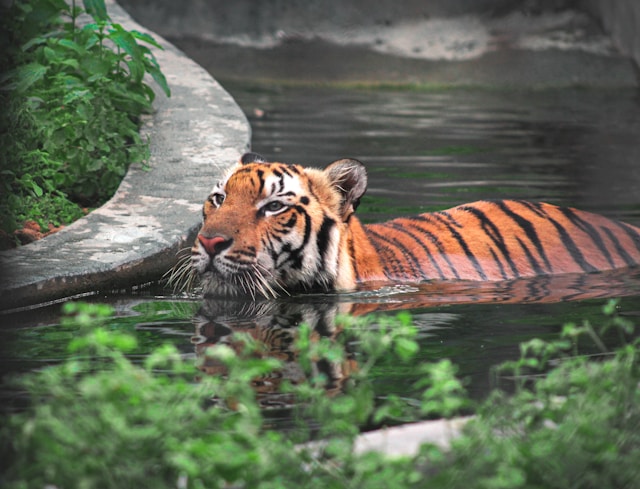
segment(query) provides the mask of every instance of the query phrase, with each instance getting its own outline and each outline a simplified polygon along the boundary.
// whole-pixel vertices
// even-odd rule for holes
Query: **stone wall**
[[[453,29],[470,26],[468,36],[473,37],[474,18],[480,18],[484,21],[515,13],[526,20],[542,13],[556,13],[567,8],[587,13],[598,21],[610,35],[620,52],[632,58],[640,66],[640,0],[407,0],[400,2],[393,0],[274,0],[184,0],[177,2],[170,0],[121,0],[120,2],[132,16],[162,35],[171,38],[194,38],[257,47],[270,47],[280,43],[298,39],[323,39],[346,44],[359,43],[363,30],[369,32],[415,21],[427,23],[427,32],[434,37],[436,45],[439,37],[449,36],[447,18],[470,19],[467,23],[455,24]]]
[[[616,45],[621,52],[633,58],[637,66],[640,66],[640,1],[636,0],[583,0],[580,5],[590,12],[594,16],[599,19],[604,28],[610,35]]]
[[[192,36],[207,39],[245,36],[250,41],[281,32],[313,32],[317,30],[338,29],[343,31],[375,24],[387,24],[412,19],[444,18],[469,14],[496,13],[511,9],[523,0],[442,0],[436,1],[414,0],[375,0],[285,0],[184,0],[177,2],[170,0],[121,0],[121,4],[135,19],[144,20],[144,24],[165,36],[172,37]],[[558,0],[541,0],[547,4]]]

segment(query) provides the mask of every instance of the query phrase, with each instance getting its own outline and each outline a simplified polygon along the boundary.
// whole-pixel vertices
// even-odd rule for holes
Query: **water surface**
[[[367,164],[370,187],[357,212],[366,223],[438,209],[485,198],[518,198],[574,206],[640,225],[640,144],[640,108],[634,91],[563,90],[538,92],[363,90],[230,84],[226,86],[245,110],[253,126],[253,150],[272,160],[322,166],[342,157],[355,157]],[[535,337],[556,337],[564,323],[601,318],[600,310],[610,297],[620,297],[619,313],[640,320],[640,273],[631,272],[501,284],[432,284],[374,288],[350,294],[308,296],[261,305],[229,301],[202,301],[196,297],[179,297],[157,286],[134,294],[102,295],[90,299],[113,304],[117,314],[108,327],[136,334],[141,344],[133,358],[140,361],[152,348],[167,341],[175,344],[186,357],[196,360],[206,345],[229,341],[230,331],[246,331],[257,337],[279,338],[273,352],[291,364],[288,374],[296,377],[295,356],[286,351],[302,321],[312,323],[322,335],[331,336],[334,315],[345,310],[363,314],[372,310],[409,310],[419,331],[420,354],[413,364],[382,365],[374,372],[377,394],[411,396],[416,362],[452,358],[473,396],[482,398],[491,384],[491,366],[517,356],[519,342]],[[68,355],[64,347],[75,332],[59,325],[58,305],[2,318],[1,357],[5,371],[19,372],[60,361]],[[514,303],[513,296],[525,290],[530,302]],[[276,406],[282,399],[265,397],[265,405]]]

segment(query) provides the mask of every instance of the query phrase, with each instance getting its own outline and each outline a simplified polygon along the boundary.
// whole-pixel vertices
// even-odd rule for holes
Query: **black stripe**
[[[283,263],[290,262],[293,269],[302,269],[303,253],[309,241],[311,233],[311,218],[309,214],[305,212],[304,208],[300,206],[293,206],[294,209],[304,216],[305,220],[305,224],[303,240],[299,248],[293,249],[289,246],[290,249],[289,256]]]
[[[541,266],[540,264],[535,258],[526,244],[518,237],[515,238],[519,244],[527,257],[527,259],[537,275],[542,275],[546,274],[545,270]]]
[[[304,249],[309,241],[312,229],[311,216],[306,212],[305,208],[297,205],[293,208],[305,217],[305,222],[304,237],[300,249]]]
[[[442,211],[434,214],[434,217],[444,225],[445,225],[453,237],[458,243],[463,250],[468,259],[482,280],[487,280],[485,272],[475,256],[468,246],[465,240],[454,227],[463,227],[446,211]]]
[[[321,263],[324,263],[326,259],[326,255],[330,241],[330,233],[335,225],[335,221],[327,216],[325,216],[320,228],[317,234],[316,239],[316,245],[321,257]]]
[[[586,272],[590,272],[597,271],[597,268],[590,264],[585,258],[579,248],[563,226],[550,216],[548,216],[548,220],[556,229],[564,246],[576,263]]]
[[[570,208],[558,208],[563,215],[574,225],[586,233],[605,257],[612,268],[614,267],[614,263],[613,258],[610,253],[600,234],[598,232],[595,227],[577,215]]]
[[[312,186],[310,181],[307,181],[307,189],[312,196],[316,201],[320,201],[321,200],[315,192],[313,186]]]
[[[355,257],[355,248],[354,241],[352,238],[349,242],[349,256],[351,257],[352,265],[354,270],[355,276],[355,278],[357,282],[361,282],[362,278],[362,277],[358,269],[357,263]]]
[[[294,227],[297,222],[297,215],[294,211],[294,213],[291,213],[291,215],[288,221],[281,225],[285,228],[281,232],[285,232],[293,227]]]
[[[524,206],[528,208],[532,212],[545,220],[547,218],[547,214],[542,208],[542,204],[538,202],[533,202],[521,200],[512,200],[510,201],[502,201],[505,202],[510,202],[519,204]]]
[[[282,172],[292,178],[294,178],[293,175],[290,170],[291,170],[291,166],[287,165],[288,166],[281,166],[280,168]]]
[[[374,237],[377,239],[370,239],[370,240],[380,257],[382,263],[384,254],[391,259],[383,260],[385,261],[394,262],[393,273],[390,275],[386,267],[384,267],[385,275],[389,278],[397,278],[403,275],[408,275],[405,269],[401,266],[401,262],[389,248],[389,246],[393,246],[403,254],[406,255],[407,250],[400,246],[388,238],[366,227],[366,232],[370,237]],[[380,241],[387,243],[387,246],[380,246]]]
[[[493,248],[489,248],[489,250],[498,266],[501,275],[503,279],[507,279],[511,277],[510,276],[506,274],[506,273],[502,264],[499,258],[495,252]],[[517,274],[517,271],[513,272]]]
[[[259,182],[258,195],[261,195],[264,189],[265,180],[264,177],[264,171],[260,169],[256,170]]]
[[[548,272],[552,272],[552,267],[546,254],[544,246],[539,238],[534,226],[530,221],[514,211],[506,205],[506,201],[496,201],[495,204],[521,228],[525,233],[530,242],[534,245],[538,253],[544,262]],[[527,206],[531,211],[548,220],[548,216],[542,214],[539,208],[532,206]],[[513,201],[520,203],[525,203],[518,201]]]
[[[237,255],[241,255],[246,256],[251,258],[255,258],[256,256],[256,252],[255,247],[250,246],[252,247],[248,247],[246,250],[240,249],[236,250],[233,252]]]
[[[613,231],[607,228],[603,228],[603,230],[607,235],[610,240],[613,244],[619,256],[624,260],[627,265],[633,265],[637,263],[633,259],[626,251],[622,246],[619,241],[617,237],[613,232]]]
[[[405,226],[393,221],[385,223],[396,230],[405,234],[413,239],[425,253],[430,261],[437,271],[440,279],[444,279],[445,276],[430,250],[425,244],[422,236],[418,236],[413,233]],[[423,234],[430,236],[432,242],[436,245],[441,255],[444,255],[442,245],[433,234],[415,225],[415,229],[419,230]],[[434,277],[427,276],[422,269],[419,260],[416,259],[422,272],[423,278],[428,279],[433,279]]]
[[[484,212],[472,206],[464,206],[463,209],[473,214],[478,218],[481,223],[482,228],[498,249],[511,270],[514,277],[518,277],[520,274],[515,263],[513,261],[510,253],[505,243],[503,236],[498,228],[491,219],[488,218]],[[507,278],[502,266],[498,257],[494,255],[494,257],[499,266],[504,277]]]
[[[438,249],[442,257],[446,262],[449,268],[454,275],[456,279],[460,279],[458,272],[454,266],[451,262],[448,254],[445,250],[441,242],[436,235],[431,232],[421,227],[416,224],[418,222],[422,222],[429,225],[434,225],[430,218],[434,216],[432,214],[428,215],[423,214],[418,216],[413,217],[412,219],[416,225],[416,228],[429,237],[432,242]]]
[[[630,225],[626,223],[618,221],[612,221],[625,232],[636,246],[636,250],[640,252],[640,234],[637,229]],[[638,262],[633,262],[636,263]]]
[[[285,187],[285,179],[283,174],[280,174],[279,177],[279,184],[278,193],[284,192],[283,191]]]

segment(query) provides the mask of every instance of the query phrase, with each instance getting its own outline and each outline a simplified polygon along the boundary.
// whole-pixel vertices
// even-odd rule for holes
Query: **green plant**
[[[172,345],[160,348],[146,358],[142,365],[137,365],[125,355],[137,346],[133,336],[109,331],[103,322],[109,311],[99,307],[81,304],[66,306],[72,316],[65,320],[77,326],[81,334],[68,345],[75,356],[64,363],[24,379],[23,385],[28,389],[33,399],[30,412],[16,415],[8,424],[12,446],[7,479],[12,487],[43,487],[51,483],[61,487],[201,487],[222,487],[225,481],[258,478],[252,463],[261,456],[258,436],[261,420],[260,413],[254,409],[236,411],[229,409],[222,402],[211,406],[211,399],[240,398],[247,404],[252,395],[248,386],[243,388],[247,367],[240,373],[223,349],[211,353],[227,360],[231,367],[228,381],[211,377],[194,384],[197,372],[192,362],[186,362]],[[262,369],[271,367],[271,362],[264,362]],[[281,451],[275,443],[272,450]]]
[[[62,487],[226,487],[230,482],[242,487],[293,487],[313,474],[319,477],[317,487],[330,487],[344,480],[344,472],[334,472],[331,463],[319,463],[314,450],[295,444],[310,440],[312,434],[307,430],[290,433],[270,431],[258,406],[251,380],[281,367],[276,359],[255,357],[260,345],[246,335],[236,335],[242,346],[237,352],[222,344],[207,351],[207,358],[221,362],[226,368],[226,376],[201,377],[193,361],[185,361],[173,346],[162,347],[151,353],[140,366],[126,354],[137,349],[133,336],[108,330],[107,318],[112,311],[103,305],[65,304],[64,327],[75,326],[79,333],[69,346],[73,356],[63,363],[23,377],[18,383],[29,392],[32,401],[29,410],[12,416],[4,428],[1,438],[10,444],[3,446],[2,460],[9,463],[5,480],[9,488],[54,485]],[[366,360],[353,382],[344,386],[346,394],[327,398],[325,378],[310,376],[309,383],[287,388],[298,396],[300,415],[314,424],[326,425],[323,434],[334,441],[323,449],[323,458],[345,458],[358,431],[356,423],[364,422],[374,409],[371,386],[366,383],[366,370],[375,364],[374,358],[389,354],[398,345],[410,340],[415,331],[409,327],[391,330],[391,322],[384,332],[367,331],[362,323],[348,320],[350,341],[360,337]],[[310,331],[303,327],[298,344],[299,351],[311,374],[311,364],[321,361],[342,361],[347,355],[342,340],[335,344],[327,339],[311,339]],[[356,467],[355,472],[364,477],[363,469]]]
[[[517,382],[513,396],[497,390],[477,408],[476,416],[448,451],[426,444],[416,458],[390,458],[376,452],[354,454],[354,441],[361,425],[374,418],[384,422],[399,406],[374,400],[370,375],[377,362],[407,360],[415,351],[415,330],[405,316],[372,320],[341,318],[334,338],[323,338],[303,326],[295,345],[309,381],[285,387],[297,396],[301,422],[312,427],[290,432],[272,430],[257,405],[252,380],[282,367],[280,361],[259,356],[261,345],[247,335],[237,335],[240,349],[218,344],[206,354],[226,366],[226,375],[201,378],[194,364],[169,345],[158,349],[140,363],[127,354],[136,348],[133,337],[108,330],[109,308],[68,303],[65,326],[75,325],[79,334],[68,346],[75,355],[64,363],[23,377],[20,382],[33,399],[28,409],[5,420],[1,458],[6,465],[4,487],[115,487],[406,488],[432,487],[437,488],[633,488],[640,477],[640,396],[639,341],[630,322],[617,314],[615,302],[604,307],[608,318],[596,326],[567,327],[559,339],[547,342],[536,341],[522,348],[522,358],[499,370],[526,376],[527,382]],[[467,403],[451,363],[443,361],[423,367],[427,380],[413,415],[432,414],[434,408],[454,413]],[[341,362],[356,358],[359,367],[332,397],[325,391],[331,379],[313,367],[319,362]],[[592,356],[576,356],[576,348],[587,347],[585,338],[602,347],[604,336],[620,336],[622,346],[595,361]],[[532,368],[546,372],[542,378],[523,371]],[[320,434],[321,441],[308,443]]]
[[[520,360],[502,365],[499,370],[516,374],[516,393],[512,396],[496,390],[478,411],[476,420],[467,425],[464,436],[454,442],[452,454],[435,467],[437,474],[431,482],[434,487],[467,487],[471,479],[477,488],[629,488],[636,487],[640,477],[640,395],[639,340],[631,322],[615,313],[617,302],[611,302],[603,309],[608,318],[596,327],[585,321],[582,326],[566,325],[559,340],[546,342],[538,340],[522,344]],[[612,332],[624,341],[613,353],[605,348],[603,339]],[[602,358],[596,360],[590,355],[578,355],[580,343],[601,349]],[[547,372],[542,377],[525,372]]]
[[[4,152],[0,162],[4,188],[1,209],[8,217],[3,222],[3,229],[9,232],[25,219],[35,219],[42,225],[49,222],[67,222],[79,213],[60,204],[58,213],[32,209],[32,204],[46,196],[50,201],[70,200],[79,206],[96,206],[112,195],[131,163],[144,163],[148,156],[148,144],[139,134],[140,115],[151,111],[154,93],[143,77],[148,73],[166,94],[170,94],[168,85],[148,45],[161,48],[149,34],[126,30],[109,18],[103,0],[84,0],[84,10],[63,0],[18,0],[3,16],[8,55],[3,61],[11,68],[3,79],[3,100],[8,108],[2,120]],[[80,23],[83,13],[88,13],[92,21]]]

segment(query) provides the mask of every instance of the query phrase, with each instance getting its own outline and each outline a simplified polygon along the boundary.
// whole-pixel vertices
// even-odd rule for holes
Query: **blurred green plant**
[[[437,465],[437,475],[429,482],[432,487],[466,488],[471,480],[477,488],[635,488],[640,480],[640,339],[632,322],[616,312],[618,301],[611,301],[603,309],[606,318],[596,326],[585,320],[581,326],[570,324],[565,326],[560,337],[552,341],[534,340],[521,344],[521,359],[501,365],[498,370],[501,375],[509,374],[515,382],[515,394],[510,395],[496,389],[477,411],[477,419],[467,425],[464,436],[454,442],[450,456]],[[621,345],[612,351],[605,346],[605,338],[618,337]],[[598,355],[580,353],[581,348],[600,350]]]
[[[98,206],[113,194],[131,163],[145,163],[148,157],[148,144],[139,134],[140,116],[151,111],[155,94],[144,78],[148,73],[169,97],[170,90],[154,56],[148,46],[161,47],[149,34],[128,30],[110,20],[103,0],[84,0],[84,9],[63,0],[16,0],[2,14],[3,73],[0,96],[4,109],[0,124],[0,141],[3,147],[0,163],[2,194],[0,201],[1,228],[9,234],[27,220],[35,220],[45,231],[49,223],[56,225],[68,223],[83,214],[82,207]]]
[[[516,374],[513,395],[497,390],[477,408],[475,417],[447,451],[432,445],[424,445],[416,457],[390,458],[376,452],[354,454],[354,441],[362,426],[375,418],[381,423],[394,419],[399,404],[376,401],[369,376],[378,361],[404,362],[416,353],[415,329],[406,315],[390,318],[365,319],[341,318],[335,338],[321,338],[304,325],[296,342],[300,363],[309,381],[283,388],[296,396],[302,430],[273,431],[258,404],[251,380],[282,368],[281,361],[259,355],[261,344],[247,335],[237,335],[241,348],[218,345],[209,349],[206,355],[226,365],[226,375],[202,377],[192,359],[187,360],[172,346],[163,346],[141,361],[127,353],[136,350],[134,337],[108,330],[109,307],[67,303],[65,325],[75,325],[79,335],[68,345],[74,356],[63,363],[24,376],[18,381],[31,395],[30,408],[9,417],[2,428],[3,487],[149,487],[210,488],[223,487],[298,488],[459,488],[633,488],[640,479],[640,406],[638,351],[639,341],[631,322],[617,314],[615,302],[604,307],[607,318],[598,326],[567,327],[559,339],[523,345],[521,358],[499,368],[501,375]],[[416,419],[437,414],[453,415],[470,407],[452,364],[446,360],[422,366],[425,376],[420,397],[409,403]],[[328,397],[326,389],[329,379],[313,366],[321,361],[341,363],[355,355],[358,365],[339,393]],[[603,347],[605,335],[619,335],[622,346],[598,359],[575,354],[586,338]],[[406,406],[399,411],[403,417],[408,413]]]

